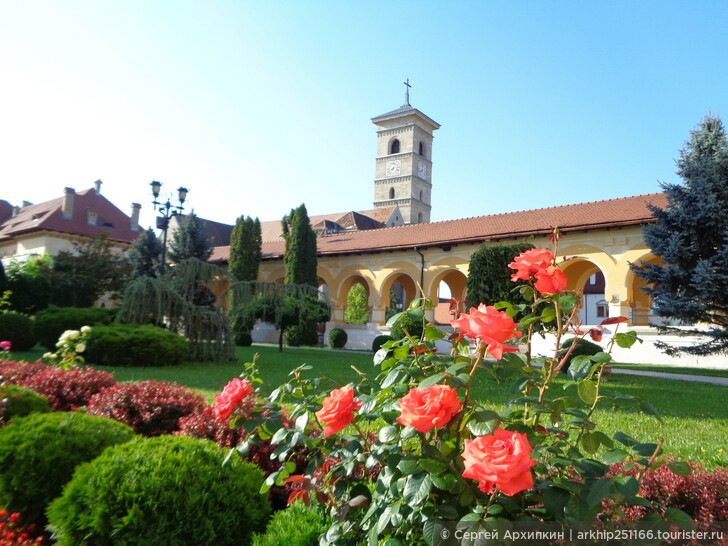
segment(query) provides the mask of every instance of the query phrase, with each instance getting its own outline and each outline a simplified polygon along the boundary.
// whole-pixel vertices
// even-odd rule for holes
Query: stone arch
[[[284,280],[279,281],[279,279],[285,279],[285,269],[282,265],[274,269],[259,277],[263,282],[274,282],[278,284],[283,284]]]
[[[630,269],[627,275],[627,303],[629,307],[629,315],[630,323],[636,325],[647,325],[660,320],[652,315],[652,298],[642,289],[650,285],[646,281],[637,275]],[[661,260],[652,254],[646,253],[635,262],[660,264]]]
[[[400,153],[401,144],[399,139],[395,137],[390,141],[389,146],[389,151],[390,155],[396,154]]]
[[[576,257],[559,264],[560,268],[567,276],[567,289],[580,291],[583,293],[582,306],[579,319],[583,325],[596,325],[609,316],[609,305],[606,298],[607,288],[606,290],[607,276],[598,263],[586,258]]]
[[[378,306],[386,313],[386,309],[391,305],[390,291],[394,291],[398,298],[398,305],[397,310],[401,311],[407,308],[410,303],[418,294],[418,290],[416,282],[412,276],[408,272],[399,270],[393,272],[385,278],[381,284]]]

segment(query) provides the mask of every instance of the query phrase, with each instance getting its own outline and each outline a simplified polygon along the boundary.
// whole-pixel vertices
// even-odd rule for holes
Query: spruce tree
[[[238,281],[257,281],[262,252],[262,238],[261,225],[258,217],[254,220],[250,217],[240,216],[237,220],[231,235],[229,262],[228,272]]]
[[[284,261],[286,272],[286,284],[305,284],[315,287],[317,286],[317,250],[316,235],[310,224],[305,204],[303,204],[296,209],[292,209],[290,214],[282,220],[283,236],[285,240],[285,248]]]
[[[699,355],[728,352],[728,142],[725,129],[719,117],[708,115],[696,129],[692,131],[690,140],[681,151],[677,172],[685,184],[661,184],[668,201],[666,208],[650,207],[657,221],[644,227],[644,237],[648,247],[661,263],[640,263],[631,265],[635,273],[651,285],[644,290],[652,297],[653,310],[657,315],[687,324],[704,324],[708,329],[681,329],[661,327],[662,331],[684,335],[706,335],[705,341],[693,346],[674,347],[660,346],[669,354],[684,352]]]
[[[127,254],[127,258],[134,275],[139,276],[157,277],[159,273],[162,245],[151,227],[144,231],[132,244],[131,248]]]
[[[196,258],[202,261],[207,261],[212,253],[212,242],[211,238],[207,236],[203,222],[193,211],[188,215],[184,216],[180,222],[178,227],[174,232],[169,247],[169,257],[171,261],[178,264],[189,258]]]

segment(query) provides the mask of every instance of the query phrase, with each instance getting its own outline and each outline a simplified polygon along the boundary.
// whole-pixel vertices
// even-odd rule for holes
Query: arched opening
[[[390,145],[390,154],[396,154],[400,153],[400,141],[397,139],[393,139]]]
[[[419,212],[418,215],[418,223],[422,223],[423,221],[423,216],[422,212]]]
[[[454,308],[451,304],[452,300],[464,301],[465,297],[467,276],[458,270],[449,270],[442,275],[437,282],[437,297],[434,303],[436,304],[434,316],[436,324],[449,324],[453,318]]]
[[[394,199],[395,197],[395,191],[393,187],[389,189],[389,199]]]
[[[417,294],[417,288],[414,281],[407,274],[397,274],[392,279],[383,286],[383,290],[389,297],[382,296],[382,302],[386,304],[385,313],[385,320],[388,320],[392,316],[406,309]]]
[[[424,156],[424,146],[422,142],[419,142],[419,154],[420,156]]]
[[[422,201],[423,201],[423,192],[421,189],[419,192],[419,200]]]
[[[360,282],[355,282],[347,292],[346,301],[346,305],[344,313],[344,321],[349,324],[357,325],[369,323],[370,311],[368,303],[369,295],[366,286]]]
[[[582,306],[579,319],[583,325],[598,325],[609,316],[609,306],[605,298],[606,286],[605,276],[596,264],[588,260],[576,258],[565,262],[561,267],[567,277],[567,288],[573,290],[580,290],[583,294]]]

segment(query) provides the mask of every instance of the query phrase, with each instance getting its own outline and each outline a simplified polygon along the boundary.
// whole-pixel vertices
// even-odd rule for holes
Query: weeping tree
[[[151,323],[181,334],[189,340],[190,351],[188,358],[195,361],[223,361],[235,359],[235,348],[228,315],[214,292],[226,278],[226,270],[194,258],[188,258],[160,277],[139,276],[130,282],[124,292],[123,303],[116,320],[141,324]]]

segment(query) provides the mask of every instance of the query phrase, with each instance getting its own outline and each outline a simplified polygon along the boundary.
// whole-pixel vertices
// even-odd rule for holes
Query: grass
[[[614,409],[608,406],[598,410],[594,418],[600,429],[612,436],[618,430],[644,442],[655,442],[664,438],[664,450],[683,459],[702,463],[705,467],[728,466],[728,406],[724,403],[726,388],[722,386],[657,378],[612,374],[604,388],[638,397],[651,403],[662,416],[662,422],[635,409]],[[199,390],[210,402],[229,380],[240,375],[243,362],[251,360],[256,353],[260,354],[259,367],[264,383],[262,390],[265,395],[287,380],[290,370],[305,363],[313,367],[303,375],[307,377],[326,377],[332,381],[332,387],[345,384],[358,377],[352,366],[372,377],[376,375],[371,354],[363,352],[338,352],[313,349],[288,349],[281,354],[275,347],[257,346],[237,349],[238,356],[241,360],[235,363],[188,363],[173,367],[131,368],[97,367],[109,371],[122,381],[136,381],[150,379],[175,382]],[[507,383],[498,383],[484,372],[477,374],[471,397],[491,409],[501,412],[513,395],[509,394]],[[34,360],[40,356],[40,351],[20,354],[14,354],[14,358]],[[553,396],[557,397],[564,384],[564,379],[557,379],[553,387]],[[634,365],[638,369],[654,370],[658,367]],[[665,371],[684,372],[671,368]]]
[[[612,365],[615,368],[667,373],[694,375],[700,376],[721,377],[728,377],[728,369],[723,369],[701,368],[653,365],[635,364],[623,364],[617,363]]]

